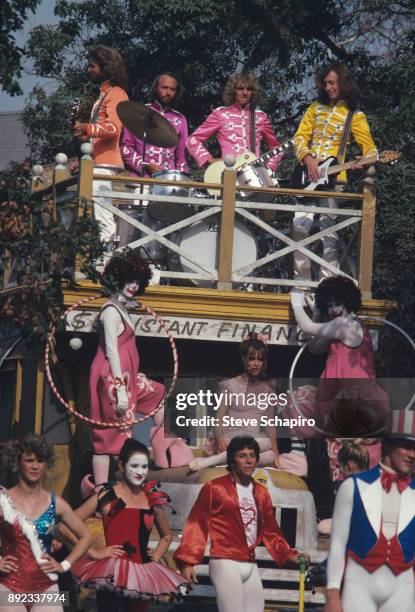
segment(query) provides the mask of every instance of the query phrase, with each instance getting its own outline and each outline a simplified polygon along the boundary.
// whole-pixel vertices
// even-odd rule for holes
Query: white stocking
[[[96,485],[108,482],[109,475],[110,455],[93,455],[92,462],[93,473],[95,485]]]
[[[264,593],[260,576],[256,563],[241,562],[227,559],[211,559],[209,565],[209,572],[211,580],[216,590],[218,612],[264,612]]]

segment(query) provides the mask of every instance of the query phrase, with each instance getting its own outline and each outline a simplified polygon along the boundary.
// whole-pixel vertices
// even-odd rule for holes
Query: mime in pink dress
[[[126,386],[128,398],[128,411],[132,416],[137,412],[148,414],[155,410],[163,399],[164,393],[164,386],[158,382],[147,379],[144,374],[138,372],[139,364],[139,355],[137,350],[135,336],[131,321],[127,314],[114,301],[110,301],[101,309],[99,324],[99,343],[97,353],[92,363],[89,382],[90,388],[91,414],[92,419],[110,423],[117,422],[117,383],[112,374],[108,356],[108,350],[101,316],[107,308],[114,309],[121,315],[123,331],[117,336],[117,346],[122,374],[122,379]],[[117,428],[92,428],[92,436],[95,454],[103,454],[118,455],[120,450],[126,439],[128,433]]]
[[[133,324],[127,309],[127,305],[121,295],[108,301],[101,310],[99,317],[99,341],[97,353],[91,365],[89,385],[91,412],[92,419],[109,424],[119,423],[122,418],[132,420],[136,413],[148,415],[161,405],[161,407],[153,417],[154,426],[150,429],[150,439],[153,450],[155,464],[159,467],[176,467],[188,464],[193,457],[192,452],[183,439],[170,434],[166,436],[164,430],[164,385],[149,379],[142,373],[138,372],[139,360]],[[93,462],[94,484],[98,485],[108,481],[110,455],[117,456],[127,437],[131,436],[132,428],[106,427],[92,426],[92,439],[94,450]],[[81,487],[85,497],[94,486],[87,475]]]
[[[357,347],[351,347],[339,340],[331,340],[328,347],[328,355],[325,368],[319,380],[316,399],[323,427],[335,431],[336,427],[335,418],[333,411],[334,401],[339,398],[347,401],[366,402],[373,405],[379,415],[387,415],[390,409],[387,394],[376,382],[376,375],[374,363],[374,354],[372,342],[368,329],[359,319],[363,332],[362,342]]]

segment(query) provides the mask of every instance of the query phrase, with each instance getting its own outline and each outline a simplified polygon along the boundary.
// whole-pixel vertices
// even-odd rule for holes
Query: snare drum
[[[156,221],[160,221],[166,225],[180,221],[192,215],[194,211],[194,207],[189,204],[181,204],[174,202],[159,202],[149,200],[147,209],[148,215]],[[162,185],[152,184],[150,190],[150,194],[156,195],[180,197],[188,197],[192,195],[192,189],[178,185]],[[190,181],[191,179],[188,174],[173,170],[154,173],[152,178],[163,180],[176,181],[179,183],[182,181]]]
[[[279,185],[275,184],[267,169],[264,165],[245,164],[237,173],[237,184],[241,186],[274,187]],[[251,201],[272,202],[276,199],[274,194],[261,193],[250,191],[245,192],[239,191],[240,196]]]
[[[218,266],[219,238],[219,227],[217,217],[204,220],[172,234],[171,240],[202,264],[211,269],[217,270]],[[258,251],[256,238],[252,230],[243,222],[235,219],[234,230],[233,253],[233,269],[238,269],[256,261]],[[195,272],[188,265],[185,258],[169,250],[168,260],[169,270],[185,272]],[[201,287],[212,287],[212,281],[198,280],[191,283]]]

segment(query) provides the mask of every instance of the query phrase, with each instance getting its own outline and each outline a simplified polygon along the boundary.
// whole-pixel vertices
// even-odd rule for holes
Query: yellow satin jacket
[[[343,130],[349,110],[345,101],[340,100],[334,105],[326,105],[318,101],[311,104],[304,115],[294,136],[296,156],[300,162],[308,154],[312,154],[319,158],[324,159],[332,156],[337,157]],[[360,111],[355,111],[348,139],[347,145],[354,139],[361,149],[364,156],[377,154],[377,149],[372,138],[365,114]],[[337,177],[337,181],[347,181],[346,171],[342,171]]]

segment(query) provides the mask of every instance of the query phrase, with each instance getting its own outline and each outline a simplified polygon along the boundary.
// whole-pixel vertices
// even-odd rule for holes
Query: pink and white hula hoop
[[[178,355],[176,345],[173,337],[164,320],[154,311],[148,306],[142,302],[138,302],[139,306],[144,309],[147,313],[151,314],[164,330],[166,334],[170,344],[173,356],[173,374],[171,383],[167,392],[162,398],[154,410],[150,413],[136,419],[129,417],[128,413],[121,418],[118,423],[109,423],[96,420],[79,413],[76,409],[69,405],[66,401],[60,394],[54,383],[50,370],[49,359],[50,347],[54,339],[57,327],[53,327],[51,331],[48,335],[45,351],[45,369],[47,378],[52,390],[59,401],[69,412],[78,418],[97,427],[107,428],[130,429],[137,424],[143,422],[152,417],[162,409],[165,400],[171,396],[176,385],[178,376]],[[97,296],[90,296],[79,301],[67,309],[60,318],[62,320],[72,311],[89,302],[103,298],[99,295]]]
[[[294,372],[298,362],[302,354],[307,346],[306,342],[298,351],[293,361],[289,375],[289,391],[291,400],[296,411],[301,417],[306,418],[302,413],[296,401],[293,385]],[[387,325],[401,333],[408,342],[415,352],[415,342],[401,327],[383,318],[375,316],[365,315],[360,315],[359,318],[369,321],[378,321]],[[410,410],[415,400],[415,391],[408,403],[402,411],[406,411]],[[314,429],[318,432],[324,435],[328,435],[327,431],[320,429],[317,425],[313,425]]]

